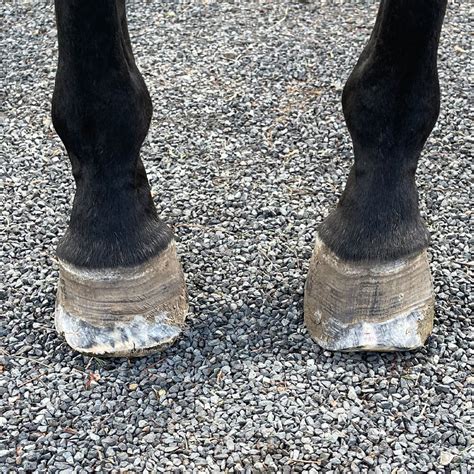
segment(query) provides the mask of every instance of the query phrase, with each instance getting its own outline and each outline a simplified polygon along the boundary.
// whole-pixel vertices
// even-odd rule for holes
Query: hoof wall
[[[55,325],[58,332],[74,350],[88,355],[104,357],[138,357],[161,351],[173,343],[182,331],[187,311],[187,297],[183,273],[176,255],[174,242],[160,254],[141,266],[112,269],[89,270],[78,268],[60,260],[60,275],[55,315]]]
[[[313,339],[324,349],[335,351],[376,351],[380,352],[413,350],[423,346],[432,329],[434,313],[434,301],[429,266],[426,251],[416,255],[388,263],[347,262],[340,259],[318,238],[312,258],[305,288],[305,301],[304,305],[305,323]]]

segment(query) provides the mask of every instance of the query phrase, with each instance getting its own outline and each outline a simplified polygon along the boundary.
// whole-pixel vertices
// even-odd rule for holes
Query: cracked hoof
[[[305,288],[305,299],[304,303],[305,323],[312,337],[324,349],[336,351],[399,351],[416,349],[422,346],[432,331],[434,311],[434,300],[428,261],[426,250],[419,254],[387,263],[347,262],[338,258],[318,237],[311,261]]]
[[[180,333],[185,320],[188,307],[184,276],[176,254],[175,245],[173,241],[164,251],[149,261],[139,266],[91,270],[76,267],[63,261],[59,261],[60,272],[55,315],[55,325],[58,332],[75,351],[90,355],[104,357],[137,357],[161,351],[173,343]]]

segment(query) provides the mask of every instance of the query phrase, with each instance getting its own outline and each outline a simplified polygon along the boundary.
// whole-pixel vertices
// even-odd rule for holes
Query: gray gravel
[[[317,225],[337,201],[351,162],[351,147],[340,109],[341,87],[368,36],[377,10],[366,2],[324,6],[308,3],[214,3],[207,4],[135,3],[130,7],[130,27],[136,55],[154,101],[154,119],[143,153],[161,215],[175,227],[192,303],[189,327],[176,345],[162,354],[134,361],[90,359],[71,352],[52,327],[57,273],[54,249],[65,228],[73,194],[73,183],[64,150],[51,125],[49,109],[57,57],[52,5],[2,2],[0,9],[6,34],[1,37],[2,64],[1,231],[2,304],[4,349],[0,361],[0,471],[77,472],[363,472],[384,473],[439,472],[468,473],[472,464],[472,355],[469,231],[473,137],[469,116],[473,67],[469,37],[469,1],[450,7],[442,36],[439,65],[443,96],[441,117],[422,155],[418,176],[422,210],[432,234],[431,254],[437,301],[435,328],[426,348],[415,353],[346,355],[324,352],[312,343],[302,321],[303,286]]]

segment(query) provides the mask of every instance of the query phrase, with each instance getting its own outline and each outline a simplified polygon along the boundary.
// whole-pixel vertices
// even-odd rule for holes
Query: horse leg
[[[372,350],[379,351],[412,349],[422,346],[432,329],[434,307],[431,279],[426,251],[429,235],[419,213],[415,174],[419,155],[437,119],[440,99],[437,71],[437,48],[447,0],[382,0],[372,34],[345,86],[342,99],[344,116],[353,141],[355,162],[350,172],[345,189],[336,208],[320,226],[305,289],[305,322],[313,338],[324,348],[331,350]]]
[[[135,63],[128,34],[125,12],[125,0],[55,0],[58,35],[59,56],[52,106],[53,123],[68,152],[76,185],[76,191],[68,228],[57,249],[60,271],[55,318],[56,327],[71,347],[80,352],[104,356],[138,356],[159,350],[172,343],[179,334],[187,311],[187,300],[184,278],[176,253],[172,231],[158,217],[151,195],[147,176],[138,152],[148,131],[152,114],[151,100],[143,79]]]

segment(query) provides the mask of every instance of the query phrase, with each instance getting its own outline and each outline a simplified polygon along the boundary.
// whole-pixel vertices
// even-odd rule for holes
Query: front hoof
[[[387,263],[347,262],[337,257],[318,237],[313,254],[305,287],[305,298],[304,305],[305,323],[312,337],[324,349],[336,351],[399,351],[416,349],[422,346],[432,331],[434,311],[434,299],[426,250],[419,254]]]
[[[58,332],[74,350],[89,355],[104,357],[138,357],[160,351],[172,344],[181,332],[188,309],[186,289],[183,273],[176,254],[175,243],[171,242],[168,247],[157,256],[138,266],[91,270],[80,268],[59,260],[60,272],[55,315],[55,325]]]

